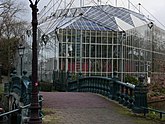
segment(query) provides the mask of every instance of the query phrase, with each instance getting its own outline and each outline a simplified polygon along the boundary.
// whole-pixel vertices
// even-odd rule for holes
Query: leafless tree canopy
[[[13,65],[15,56],[15,53],[21,37],[24,33],[26,28],[25,28],[27,23],[22,19],[24,19],[23,16],[24,15],[26,14],[26,10],[24,8],[23,3],[20,3],[16,0],[0,0],[0,59],[1,57],[0,62],[3,66],[3,70],[4,69],[8,71],[9,71]]]
[[[0,5],[0,37],[4,37],[8,39],[12,38],[13,37],[19,37],[17,36],[22,35],[22,32],[25,28],[24,29],[25,23],[26,22],[22,20],[21,15],[23,15],[23,12],[24,14],[26,10],[24,8],[23,4],[16,2],[18,1],[12,0],[1,0]]]

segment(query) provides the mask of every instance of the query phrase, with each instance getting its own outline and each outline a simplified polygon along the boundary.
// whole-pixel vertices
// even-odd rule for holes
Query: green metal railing
[[[26,105],[30,103],[30,98],[31,88],[31,84],[30,80],[28,80],[24,78],[16,77],[17,76],[13,77],[12,77],[11,81],[9,83],[5,83],[4,86],[4,93],[7,97],[8,96],[12,93],[14,92],[15,93],[19,96],[20,96],[20,99],[23,104]]]
[[[26,114],[27,118],[28,116],[30,111],[29,106],[30,108],[31,94],[32,88],[31,81],[28,76],[27,78],[25,75],[21,77],[19,77],[15,75],[11,77],[11,81],[9,83],[5,83],[4,86],[4,92],[5,96],[9,99],[10,97],[14,97],[12,98],[18,101],[17,102],[21,103],[22,106],[19,106],[19,104],[16,105],[16,107],[13,108],[12,105],[15,105],[15,102],[16,101],[11,101],[9,100],[10,104],[11,103],[9,107],[10,108],[8,112],[2,113],[0,113],[0,122],[3,121],[4,118],[2,117],[8,116],[8,117],[12,116],[16,114],[17,117],[24,116],[22,115],[26,113],[22,113],[23,108],[24,109],[27,109]],[[39,99],[40,111],[42,108],[42,103],[43,99],[41,95],[39,95],[38,98]],[[17,124],[18,124],[22,123],[20,121],[20,117],[17,121]],[[42,112],[38,113],[41,115]],[[8,119],[11,120],[11,118]]]
[[[12,123],[10,124],[15,123],[20,124],[21,122],[21,111],[24,109],[26,109],[30,107],[30,104],[25,106],[20,106],[20,108],[16,109],[3,113],[0,114],[0,122],[3,123],[7,123],[9,124]],[[13,115],[14,114],[18,115],[17,116],[14,120],[11,120],[11,115]],[[2,118],[5,117],[6,117],[6,119]]]
[[[23,113],[22,112],[23,109],[30,109],[28,108],[32,105],[30,104],[23,106],[19,106],[19,108],[6,112],[2,113],[0,113],[0,123],[6,123],[11,124],[15,123],[20,124],[21,122],[21,118]],[[39,98],[39,103],[42,108],[42,103],[43,99],[40,95]],[[12,114],[16,114],[17,118],[13,118],[15,119],[13,120],[10,119],[11,115],[14,115]],[[40,113],[39,112],[40,115],[41,120],[43,116],[41,110]],[[3,117],[6,117],[7,119],[5,121]]]
[[[144,83],[144,77],[142,76],[139,77],[139,81],[138,85],[134,85],[129,83],[125,83],[118,80],[117,76],[116,75],[112,78],[98,77],[81,77],[77,80],[71,81],[70,79],[67,83],[67,91],[70,92],[91,92],[100,94],[109,98],[113,100],[120,102],[118,103],[128,107],[129,108],[135,113],[143,113],[146,117],[146,114],[150,111],[157,113],[160,115],[160,119],[162,119],[162,118],[165,113],[164,111],[148,108],[147,99],[147,87]]]
[[[159,114],[159,118],[162,119],[163,117],[164,114],[165,116],[165,112],[160,110],[149,108],[142,107],[144,114],[145,117],[149,112],[154,112],[156,114],[154,115]]]
[[[90,92],[97,93],[112,99],[118,101],[119,103],[124,105],[125,106],[129,106],[127,107],[132,108],[134,105],[134,100],[135,102],[134,95],[135,85],[133,85],[129,83],[125,83],[118,80],[117,79],[116,77],[112,78],[101,77],[97,77],[91,76],[93,77],[86,77],[77,79],[79,80],[73,81],[68,81],[67,86],[67,91],[70,92]]]
[[[68,73],[64,74],[60,75],[60,73],[65,73],[63,72],[55,72],[54,75],[53,81],[54,83],[54,87],[58,86],[62,86],[60,87],[60,91],[77,92],[91,92],[101,94],[106,97],[119,102],[119,104],[121,104],[128,107],[129,108],[135,113],[144,113],[145,116],[149,111],[153,111],[159,114],[160,114],[160,118],[162,118],[162,116],[165,112],[153,109],[148,108],[147,99],[147,87],[145,83],[144,82],[144,76],[141,75],[139,78],[139,81],[137,85],[134,85],[130,83],[120,82],[115,71],[114,73],[114,77],[110,78],[94,76],[88,77],[77,76],[76,80],[72,80],[73,78],[70,73]],[[56,89],[57,91],[58,89],[58,88]],[[67,78],[66,75],[66,74],[67,74]]]

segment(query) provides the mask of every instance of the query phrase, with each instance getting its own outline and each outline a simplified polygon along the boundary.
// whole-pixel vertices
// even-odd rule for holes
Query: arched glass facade
[[[50,16],[39,22],[39,28],[40,32],[38,38],[40,50],[39,52],[40,56],[39,61],[39,75],[47,80],[51,80],[52,76],[53,70],[58,71],[62,71],[69,72],[73,74],[81,73],[85,76],[102,76],[109,77],[113,76],[113,72],[117,70],[119,78],[123,81],[127,75],[129,75],[137,77],[142,74],[146,77],[152,77],[160,75],[164,75],[165,69],[165,31],[156,26],[151,20],[147,18],[143,15],[121,7],[115,7],[108,5],[100,5],[98,6],[89,6],[78,8],[72,8],[65,10],[59,10],[55,13]],[[41,46],[42,42],[40,36],[44,35],[43,34],[49,35],[49,40],[45,46]]]
[[[111,77],[114,71],[117,71],[122,81],[124,78],[127,74],[134,76],[138,76],[142,74],[147,77],[154,73],[161,74],[165,71],[163,67],[165,58],[165,38],[164,31],[159,28],[155,26],[151,28],[147,25],[142,26],[125,31],[106,31],[86,30],[64,29],[60,29],[58,34],[59,38],[59,65],[58,70],[68,71],[72,73],[81,73],[85,76],[102,76]]]

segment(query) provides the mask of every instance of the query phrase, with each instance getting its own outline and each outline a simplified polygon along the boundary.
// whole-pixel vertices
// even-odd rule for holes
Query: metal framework
[[[108,5],[99,5],[101,6],[96,6],[77,8],[71,8],[63,12],[63,10],[59,10],[49,19],[44,23],[39,24],[39,30],[41,30],[49,35],[49,40],[47,44],[43,50],[44,55],[46,55],[44,59],[44,69],[45,73],[41,76],[46,78],[46,80],[51,80],[53,70],[58,70],[69,71],[76,74],[79,73],[83,73],[84,76],[89,76],[96,75],[109,77],[113,76],[113,72],[117,71],[121,80],[123,81],[126,75],[131,75],[137,77],[141,74],[147,75],[145,77],[150,77],[151,73],[164,73],[162,67],[164,66],[165,50],[164,37],[165,31],[159,28],[154,24],[152,22],[152,26],[148,25],[148,20],[142,15],[138,13],[125,9],[126,8],[115,7]],[[45,27],[49,27],[48,23],[52,26],[48,33]],[[65,18],[63,15],[65,12]],[[39,62],[39,66],[41,65]]]

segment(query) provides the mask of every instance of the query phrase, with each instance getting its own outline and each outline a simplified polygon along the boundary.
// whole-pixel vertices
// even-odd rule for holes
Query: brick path
[[[52,113],[54,114],[56,118],[56,122],[53,123],[56,124],[156,124],[156,123],[152,121],[148,123],[148,121],[144,123],[145,122],[140,123],[139,119],[136,118],[132,116],[130,118],[130,116],[126,114],[122,114],[118,111],[125,110],[123,109],[125,108],[121,109],[121,106],[98,95],[90,93],[86,93],[60,92],[40,92],[43,96],[44,100],[43,104],[43,108],[47,108],[54,109],[56,113]]]

